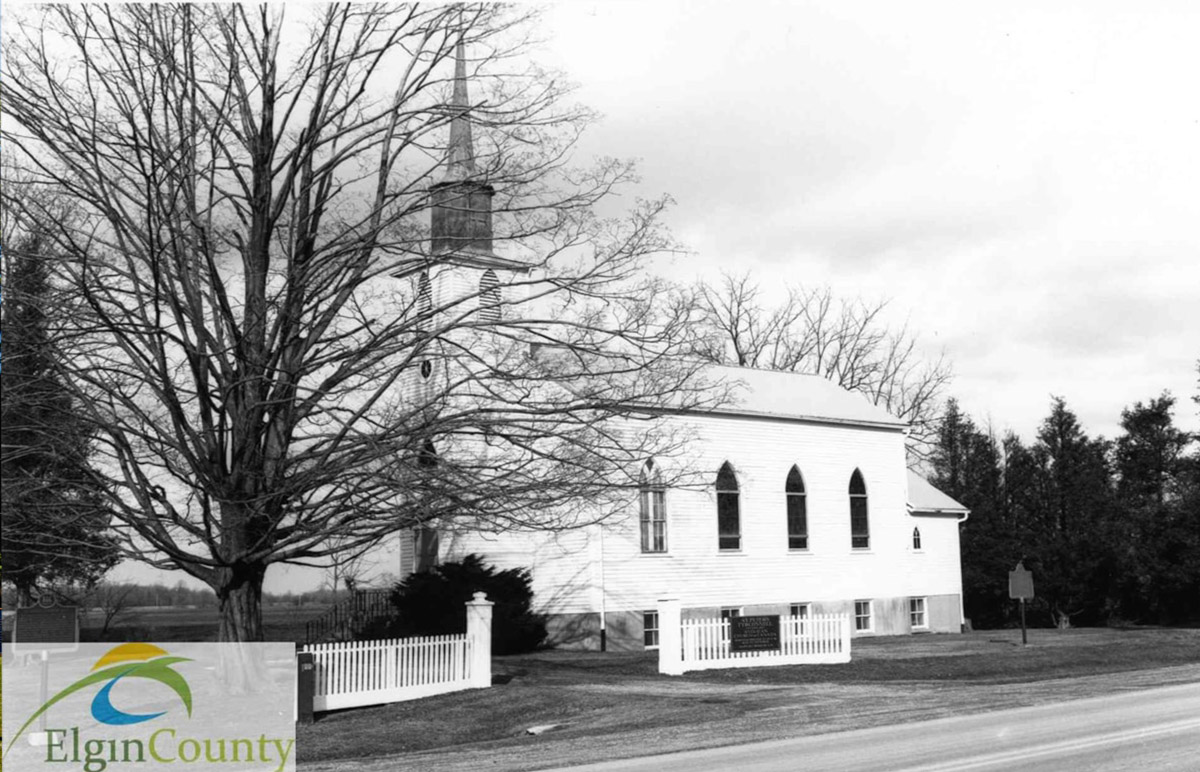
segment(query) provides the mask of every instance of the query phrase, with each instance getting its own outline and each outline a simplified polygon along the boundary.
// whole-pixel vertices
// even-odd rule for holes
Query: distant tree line
[[[75,585],[51,585],[40,590],[58,602],[86,607],[120,606],[121,610],[137,607],[175,607],[214,608],[218,605],[216,595],[210,588],[189,586],[180,581],[172,587],[161,583],[151,585],[102,581],[91,586]],[[279,593],[264,593],[263,606],[288,606],[329,605],[338,599],[333,589],[324,587],[310,591]],[[3,608],[17,609],[17,593],[14,587],[6,585],[3,591]],[[343,590],[340,597],[346,597]]]
[[[1175,398],[1165,393],[1144,403],[1139,402],[1121,412],[1121,435],[1114,440],[1088,436],[1063,398],[1055,398],[1031,445],[1010,432],[1000,439],[965,415],[954,400],[949,401],[932,456],[933,483],[972,510],[961,531],[965,613],[977,629],[1017,625],[1018,604],[1008,598],[1007,574],[1021,560],[1034,574],[1037,597],[1028,608],[1031,623],[1065,628],[1073,625],[1182,624],[1200,622],[1200,450],[1174,422]]]

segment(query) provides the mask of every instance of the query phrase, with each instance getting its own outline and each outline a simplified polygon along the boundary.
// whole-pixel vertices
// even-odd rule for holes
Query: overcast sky
[[[1031,440],[1054,395],[1064,396],[1090,433],[1116,436],[1121,409],[1170,389],[1176,395],[1178,423],[1196,430],[1196,365],[1200,348],[1200,4],[1069,2],[913,3],[757,2],[562,3],[547,13],[545,58],[579,85],[578,100],[604,113],[583,151],[640,159],[644,194],[668,193],[677,201],[669,224],[692,253],[660,268],[673,277],[718,276],[721,269],[748,270],[765,283],[830,284],[844,297],[889,298],[894,321],[907,318],[933,352],[944,348],[957,373],[951,389],[971,415]]]

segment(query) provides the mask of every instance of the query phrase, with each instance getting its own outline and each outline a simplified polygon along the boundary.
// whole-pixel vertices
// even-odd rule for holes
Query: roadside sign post
[[[1020,609],[1022,632],[1022,646],[1027,645],[1027,641],[1025,607],[1025,598],[1021,597],[1020,600]]]
[[[50,664],[50,653],[54,651],[69,652],[77,650],[79,645],[79,627],[78,608],[71,606],[56,606],[51,598],[47,601],[47,596],[41,596],[38,606],[19,608],[14,618],[12,639],[10,646],[14,654],[35,654],[41,661],[41,695],[43,702],[48,698],[48,676]],[[47,715],[43,713],[40,722],[40,732],[30,734],[30,743],[43,746],[48,740],[46,730]]]
[[[1022,646],[1027,645],[1027,639],[1025,609],[1026,600],[1034,598],[1034,589],[1032,573],[1023,567],[1023,561],[1019,561],[1015,569],[1009,572],[1009,593],[1010,599],[1019,599],[1020,603],[1022,638]]]

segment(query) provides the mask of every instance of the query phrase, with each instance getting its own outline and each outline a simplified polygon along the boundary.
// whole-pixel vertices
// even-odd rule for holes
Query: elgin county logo
[[[180,762],[201,767],[241,762],[265,764],[264,769],[284,770],[295,742],[291,739],[200,737],[181,737],[178,729],[170,726],[160,727],[142,737],[96,737],[93,727],[86,728],[77,725],[69,728],[47,728],[44,737],[46,764],[78,764],[84,772],[104,772],[111,763],[155,766]],[[81,692],[98,686],[90,703],[90,715],[99,726],[127,727],[152,721],[167,715],[166,710],[148,713],[129,713],[113,703],[113,689],[124,679],[144,679],[162,684],[177,696],[184,710],[170,712],[191,718],[193,709],[192,691],[186,679],[172,668],[179,663],[193,661],[187,657],[172,656],[162,648],[149,643],[127,643],[111,649],[97,660],[87,675],[64,688],[41,705],[10,739],[4,751],[5,759],[26,730],[54,706]]]

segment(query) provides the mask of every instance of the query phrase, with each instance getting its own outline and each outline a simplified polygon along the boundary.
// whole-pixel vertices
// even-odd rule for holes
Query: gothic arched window
[[[869,527],[867,494],[863,477],[860,471],[856,468],[851,477],[849,487],[852,545],[852,549],[869,549]]]
[[[788,537],[788,548],[794,550],[804,550],[808,548],[808,541],[806,510],[806,497],[803,479],[797,466],[793,465],[787,476],[785,486]]]
[[[912,534],[912,546],[914,550],[921,550],[922,548],[921,534],[918,527],[914,527]]]
[[[739,488],[736,475],[729,463],[725,462],[720,468],[716,480],[719,550],[739,550],[741,546],[740,541],[740,521]]]
[[[438,462],[438,456],[436,448],[431,440],[426,439],[417,455],[417,465],[423,468],[432,468],[437,466]]]
[[[661,480],[661,474],[656,470],[652,460],[648,460],[642,469],[639,480],[640,525],[641,535],[641,550],[646,553],[665,552],[667,548],[666,535],[665,489]]]

